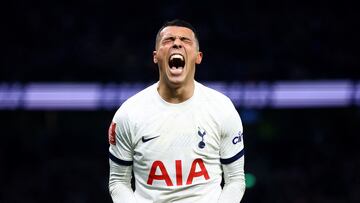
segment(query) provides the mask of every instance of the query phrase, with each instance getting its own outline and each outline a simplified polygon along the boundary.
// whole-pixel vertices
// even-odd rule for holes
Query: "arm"
[[[222,192],[218,201],[218,203],[239,203],[244,195],[245,189],[244,159],[244,152],[243,129],[241,119],[238,113],[233,105],[229,103],[228,108],[229,106],[226,116],[223,121],[222,128],[222,132],[220,148],[220,163],[221,161],[224,177],[224,181],[225,183]]]
[[[115,115],[108,132],[109,136],[109,145],[110,143],[109,152],[109,165],[110,169],[109,178],[109,191],[111,196],[114,203],[136,203],[134,193],[131,187],[133,150],[132,149],[131,134],[129,122],[126,113],[120,108]]]
[[[132,170],[132,166],[120,165],[111,160],[109,160],[110,168],[109,187],[109,191],[111,196],[114,203],[136,203],[136,202],[133,191],[131,187],[131,180],[132,176],[131,174]]]
[[[218,201],[218,203],[239,203],[241,200],[244,194],[245,190],[245,185],[244,164],[244,157],[241,158],[229,164],[224,164],[222,165],[224,174],[225,186],[224,184],[223,190],[220,197]]]

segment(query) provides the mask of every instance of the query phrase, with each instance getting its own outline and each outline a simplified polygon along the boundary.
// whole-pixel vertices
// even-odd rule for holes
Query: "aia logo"
[[[241,131],[239,131],[237,135],[237,136],[234,137],[232,141],[232,142],[234,145],[242,141],[242,139],[243,135]]]
[[[116,123],[112,122],[110,125],[109,129],[108,130],[108,138],[109,144],[116,145],[116,135],[115,131],[116,127]]]
[[[154,181],[165,181],[166,185],[168,186],[172,186],[174,185],[173,181],[176,180],[176,185],[178,186],[182,186],[183,184],[183,180],[182,161],[180,160],[175,160],[175,169],[176,173],[175,177],[170,177],[166,168],[163,162],[159,160],[157,160],[152,163],[147,182],[147,184],[152,185]],[[191,185],[193,182],[194,178],[199,178],[203,177],[206,180],[210,179],[208,172],[204,163],[202,159],[198,158],[193,161],[191,167],[190,171],[186,179],[186,185]],[[160,174],[155,172],[158,170],[162,173]],[[195,170],[198,169],[200,170]]]

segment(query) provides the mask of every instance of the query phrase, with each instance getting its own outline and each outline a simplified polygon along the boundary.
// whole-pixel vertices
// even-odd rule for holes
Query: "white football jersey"
[[[138,203],[167,203],[171,202],[186,203],[192,202],[201,203],[216,203],[221,193],[222,168],[221,164],[228,164],[242,157],[244,153],[242,137],[243,128],[240,117],[230,99],[224,95],[195,81],[195,88],[193,96],[186,101],[178,104],[169,103],[162,99],[157,91],[158,83],[146,88],[123,103],[114,116],[112,127],[115,131],[116,137],[110,141],[110,159],[119,165],[133,165],[133,170],[135,177],[135,197]]]

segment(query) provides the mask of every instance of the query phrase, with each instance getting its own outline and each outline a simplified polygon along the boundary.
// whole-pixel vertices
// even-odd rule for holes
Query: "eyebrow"
[[[191,40],[193,40],[191,38],[183,36],[179,36],[179,37],[182,41],[183,39],[188,40],[186,39]]]
[[[181,40],[193,40],[189,37],[185,36],[183,36],[170,35],[166,36],[163,36],[163,39],[174,39],[179,38]]]

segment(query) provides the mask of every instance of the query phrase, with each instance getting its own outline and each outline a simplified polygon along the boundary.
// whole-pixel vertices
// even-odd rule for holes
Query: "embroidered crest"
[[[112,122],[110,125],[109,129],[108,130],[108,136],[109,144],[116,145],[116,135],[115,131],[116,127],[116,123]]]
[[[198,127],[198,134],[201,138],[201,140],[198,145],[199,148],[203,149],[205,147],[204,136],[206,135],[206,131],[200,127]]]

